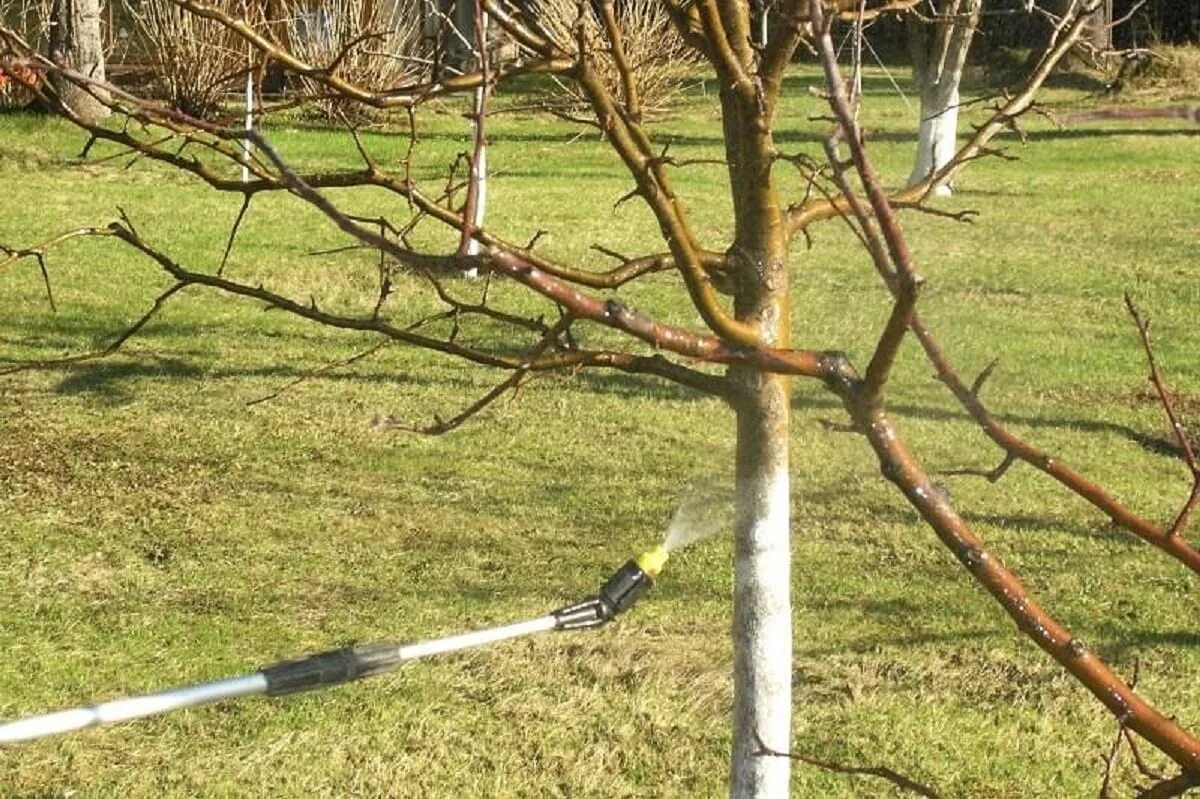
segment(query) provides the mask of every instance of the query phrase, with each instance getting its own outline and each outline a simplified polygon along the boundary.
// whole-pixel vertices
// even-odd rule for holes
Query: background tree
[[[1196,571],[1200,569],[1179,525],[1167,531],[1136,525],[1096,486],[997,427],[978,400],[983,377],[967,388],[916,311],[921,282],[894,209],[920,207],[931,187],[947,181],[1031,106],[1034,94],[1055,64],[1078,40],[1094,3],[1072,3],[1052,47],[951,161],[909,189],[889,194],[870,161],[838,68],[831,31],[837,11],[817,1],[780,3],[766,49],[754,48],[748,2],[665,2],[675,27],[717,75],[724,136],[722,166],[731,195],[731,235],[721,249],[707,249],[672,171],[689,165],[672,157],[643,119],[635,91],[617,95],[603,79],[585,35],[565,40],[548,35],[535,13],[484,0],[483,9],[527,54],[521,62],[440,80],[431,75],[385,92],[372,91],[298,57],[265,33],[196,0],[176,0],[182,9],[225,25],[284,68],[317,80],[331,94],[375,108],[415,111],[431,99],[529,73],[549,73],[574,82],[590,104],[598,128],[628,171],[633,187],[624,200],[640,202],[662,233],[662,250],[619,259],[617,267],[604,271],[535,250],[538,235],[516,239],[470,223],[456,177],[431,190],[415,177],[411,151],[395,166],[381,165],[357,140],[363,164],[356,170],[300,172],[260,135],[203,122],[114,91],[112,108],[147,127],[101,128],[64,103],[54,109],[95,136],[198,177],[214,189],[243,195],[247,204],[261,192],[286,192],[320,212],[354,241],[384,255],[370,311],[344,314],[260,285],[197,269],[160,248],[129,219],[66,235],[113,239],[144,253],[173,280],[147,313],[104,351],[74,355],[68,361],[111,353],[187,286],[205,286],[326,325],[362,331],[508,372],[498,386],[454,416],[420,428],[425,433],[447,432],[538,372],[602,368],[666,380],[726,400],[735,418],[736,451],[734,732],[729,791],[737,797],[785,797],[790,758],[771,756],[789,749],[791,680],[789,466],[790,380],[801,377],[822,382],[845,406],[852,431],[865,436],[883,472],[965,568],[1030,638],[1086,687],[1121,723],[1174,760],[1181,773],[1164,782],[1176,787],[1200,779],[1200,742],[1141,698],[1096,655],[1036,603],[1014,574],[992,555],[911,453],[887,411],[889,378],[910,330],[949,387],[1012,459],[1027,459]],[[893,302],[875,328],[861,333],[875,345],[861,368],[840,351],[794,346],[789,304],[795,241],[820,220],[840,220],[853,226]],[[778,100],[793,53],[806,40],[821,54],[832,129],[824,141],[824,159],[784,151],[776,138]],[[463,302],[440,278],[474,268],[542,298],[543,315],[518,315],[487,295],[479,302]],[[669,271],[695,311],[690,324],[669,324],[627,304],[643,277]],[[426,273],[451,329],[430,327],[433,317],[411,319],[390,297],[401,268]],[[89,76],[39,58],[10,32],[4,32],[3,63],[30,67],[90,88]],[[336,192],[355,186],[389,192],[392,202],[380,216],[351,212]],[[623,64],[624,41],[608,5],[583,4],[580,15],[596,13],[615,64]],[[249,183],[230,176],[247,135],[258,148]],[[461,327],[472,320],[507,331],[502,341],[465,338]],[[808,188],[789,198],[785,176],[798,167]],[[482,252],[472,256],[454,245],[466,234],[479,243]],[[46,247],[15,250],[12,257],[43,257]],[[382,427],[410,427],[384,418]]]
[[[101,86],[105,80],[105,59],[101,27],[102,15],[102,0],[54,0],[50,19],[49,50],[51,59],[72,70],[88,76],[97,82],[92,88],[86,88],[57,74],[50,74],[49,78],[59,99],[83,119],[95,123],[107,116],[108,112]]]
[[[931,17],[914,14],[908,16],[908,43],[915,83],[920,95],[920,120],[915,164],[909,178],[910,185],[919,184],[953,161],[956,152],[961,82],[971,44],[980,19],[982,0],[941,0],[934,5]],[[947,196],[953,191],[949,182],[938,182],[933,191],[937,196]]]

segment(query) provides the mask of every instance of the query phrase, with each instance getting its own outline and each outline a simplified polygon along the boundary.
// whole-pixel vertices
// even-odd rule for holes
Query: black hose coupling
[[[368,644],[327,651],[296,659],[279,662],[259,669],[267,682],[267,694],[271,696],[283,695],[327,687],[364,678],[392,669],[400,664],[399,646],[395,644]]]
[[[556,629],[563,630],[587,629],[602,626],[633,605],[650,589],[656,576],[666,559],[666,551],[660,547],[643,554],[639,558],[627,561],[603,584],[596,595],[555,611]]]

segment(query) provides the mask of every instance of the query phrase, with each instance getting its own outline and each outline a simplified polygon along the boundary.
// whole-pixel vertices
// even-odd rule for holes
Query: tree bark
[[[54,0],[52,12],[49,45],[51,59],[97,81],[103,82],[106,77],[101,25],[101,0]],[[105,93],[94,87],[89,91],[60,76],[51,75],[50,82],[59,99],[85,121],[94,124],[107,116],[109,111],[102,100],[106,98]]]
[[[937,4],[937,21],[931,23],[910,15],[908,23],[909,45],[915,79],[920,95],[920,123],[915,165],[907,183],[914,185],[922,182],[952,161],[957,149],[958,108],[960,101],[959,87],[972,39],[979,20],[981,0],[943,0]],[[936,196],[950,196],[953,187],[945,182],[935,186],[933,192]]]
[[[1097,57],[1112,48],[1112,34],[1113,6],[1112,0],[1106,0],[1091,16],[1082,37],[1096,52]]]
[[[472,114],[473,148],[469,163],[467,198],[464,210],[464,225],[459,247],[459,255],[476,256],[482,252],[482,244],[471,234],[483,226],[486,214],[487,198],[487,153],[488,145],[486,133],[487,105],[490,89],[491,70],[488,35],[489,21],[487,12],[483,10],[481,0],[474,0],[472,26],[475,36],[476,51],[473,68],[482,73],[483,80],[474,92],[472,100]],[[478,276],[477,270],[472,268],[463,272],[466,277],[474,278]]]
[[[759,741],[780,752],[790,749],[792,639],[790,593],[790,488],[788,446],[790,419],[789,387],[785,378],[740,369],[733,375],[747,395],[737,413],[737,517],[735,546],[733,747],[730,788],[731,797],[787,797],[791,762],[786,758],[766,756],[759,752]]]
[[[733,616],[734,672],[733,744],[729,794],[737,799],[787,799],[791,762],[759,752],[759,741],[778,752],[790,750],[792,647],[791,615],[789,434],[790,428],[790,379],[748,367],[733,367],[728,376],[736,388],[737,438],[736,472],[735,579]],[[726,151],[735,217],[734,243],[726,255],[735,266],[734,312],[738,321],[752,327],[767,346],[790,347],[788,244],[784,214],[773,173],[776,151],[769,112],[755,93],[745,91],[731,70],[722,74],[721,98]],[[744,2],[722,7],[727,32],[747,75],[753,63],[750,9]]]

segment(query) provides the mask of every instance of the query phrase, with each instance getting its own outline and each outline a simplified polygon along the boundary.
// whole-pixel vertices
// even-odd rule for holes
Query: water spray
[[[0,724],[0,747],[98,726],[109,725],[230,699],[259,695],[278,696],[327,688],[384,673],[414,660],[544,632],[601,628],[636,603],[651,587],[669,557],[668,541],[623,564],[592,596],[535,619],[455,635],[403,644],[377,643],[351,646],[278,662],[242,676],[179,687],[152,694],[123,698]]]

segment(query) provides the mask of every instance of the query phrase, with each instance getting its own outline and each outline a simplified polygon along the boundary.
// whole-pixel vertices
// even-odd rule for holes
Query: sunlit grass
[[[0,378],[0,718],[245,671],[283,656],[359,640],[415,638],[536,615],[588,593],[627,556],[656,541],[682,498],[730,479],[734,428],[727,408],[669,385],[598,372],[538,381],[448,438],[373,433],[377,412],[420,422],[451,414],[500,379],[488,371],[397,347],[298,386],[269,403],[246,405],[319,366],[362,350],[370,338],[315,327],[196,287],[185,292],[117,358]],[[674,556],[654,599],[602,633],[563,634],[416,665],[385,678],[316,696],[244,702],[0,752],[0,795],[716,796],[723,791],[728,746],[730,539],[723,535]],[[1188,490],[1180,462],[1146,445],[1166,435],[1120,295],[1130,289],[1153,320],[1160,362],[1194,418],[1200,386],[1195,324],[1200,138],[1170,123],[1060,131],[1034,119],[1019,162],[985,161],[968,170],[948,208],[981,211],[974,226],[913,214],[903,220],[928,287],[922,309],[966,375],[1001,357],[984,397],[1016,430],[1093,475],[1147,517],[1167,520]],[[842,418],[835,399],[815,385],[796,384],[794,434],[795,749],[836,760],[892,766],[961,797],[1091,796],[1114,726],[1107,713],[1016,632],[883,480],[862,440],[824,430],[819,421]],[[945,478],[964,514],[1038,597],[1124,673],[1141,657],[1141,692],[1194,730],[1200,727],[1200,584],[1181,567],[1135,541],[1034,471],[1018,467],[1001,483]],[[56,121],[0,116],[0,243],[28,244],[79,224],[106,224],[122,207],[147,238],[195,269],[215,269],[239,202],[148,163],[73,166],[82,137]],[[633,201],[614,208],[631,183],[602,141],[549,118],[498,115],[493,126],[491,225],[519,243],[545,228],[539,251],[599,268],[612,263],[592,243],[631,255],[661,248],[656,227]],[[48,260],[60,312],[50,313],[32,262],[0,272],[0,358],[47,358],[100,345],[143,313],[167,281],[151,264],[110,241],[78,241]],[[309,255],[347,242],[330,225],[285,196],[255,199],[228,273],[342,311],[370,306],[376,264],[368,254]],[[798,346],[843,348],[861,362],[886,318],[887,300],[851,235],[835,220],[794,248],[793,332]],[[902,430],[931,469],[995,465],[999,454],[961,414],[910,345],[891,393]],[[882,172],[893,183],[908,174],[914,116],[876,75],[864,119]],[[724,248],[731,230],[720,167],[694,166],[676,176],[704,243]],[[722,153],[712,87],[654,128],[680,159]],[[286,157],[309,169],[352,165],[356,154],[347,136],[281,127],[270,132]],[[469,139],[463,120],[449,109],[424,121],[416,175],[434,185]],[[780,124],[782,147],[817,154],[816,73],[796,73]],[[663,274],[620,294],[627,302],[680,324],[697,324],[675,277]],[[796,768],[795,796],[886,795],[880,785]],[[390,306],[399,320],[433,307],[427,285],[404,277]],[[380,164],[395,164],[408,143],[400,133],[373,132],[363,139]],[[403,203],[375,191],[343,197],[357,210],[404,217]],[[549,311],[501,283],[500,300],[528,314]],[[451,290],[474,298],[480,284],[454,280]],[[796,174],[783,182],[798,198],[804,181]]]

